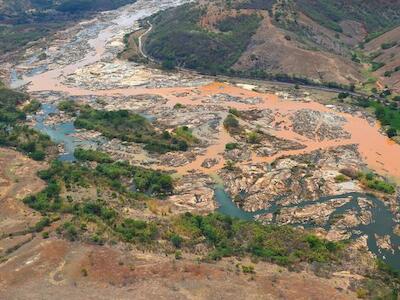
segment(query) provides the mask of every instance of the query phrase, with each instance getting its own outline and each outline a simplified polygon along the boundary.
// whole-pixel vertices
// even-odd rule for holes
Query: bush
[[[254,266],[248,265],[249,266],[243,265],[242,266],[242,272],[246,274],[253,274],[255,273]]]
[[[253,144],[259,143],[260,139],[260,137],[258,133],[256,132],[251,132],[247,134],[247,142]]]
[[[338,174],[335,178],[335,181],[338,183],[346,182],[348,179],[345,175],[341,174],[339,176]]]
[[[83,161],[95,161],[99,163],[108,163],[112,162],[112,161],[111,157],[107,154],[106,153],[94,150],[87,150],[80,148],[76,148],[74,152],[74,155],[76,159]]]
[[[223,125],[224,123],[224,127],[229,131],[234,130],[239,128],[239,122],[235,117],[234,115],[230,114],[225,118]]]
[[[182,252],[180,250],[176,250],[178,251],[175,251],[175,259],[180,260],[178,259],[182,259]]]
[[[397,136],[397,130],[395,128],[391,127],[390,128],[386,130],[386,133],[389,138],[391,138]]]
[[[225,145],[225,149],[229,151],[232,150],[237,149],[239,148],[239,144],[237,143],[229,143]]]
[[[117,226],[116,231],[120,233],[123,240],[130,242],[149,243],[156,238],[157,234],[157,226],[153,223],[149,223],[144,221],[131,219],[124,219],[122,223]]]
[[[45,217],[43,218],[35,224],[34,228],[33,228],[35,232],[39,232],[43,231],[43,229],[51,224],[50,219],[47,217]]]
[[[237,117],[240,117],[241,114],[240,111],[235,108],[230,108],[229,111],[229,113]]]
[[[177,248],[181,248],[182,243],[183,241],[182,237],[178,236],[180,235],[174,234],[173,234],[170,239],[172,244]]]

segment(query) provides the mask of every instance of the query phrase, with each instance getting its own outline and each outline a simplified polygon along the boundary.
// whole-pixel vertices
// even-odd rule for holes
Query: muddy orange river
[[[289,128],[285,130],[277,130],[270,133],[278,137],[299,142],[305,145],[306,149],[279,152],[276,156],[263,157],[252,156],[252,162],[270,162],[282,156],[306,153],[314,150],[351,144],[357,144],[364,160],[370,168],[383,175],[391,177],[395,182],[400,182],[400,159],[400,146],[379,132],[379,123],[372,127],[364,118],[334,111],[321,104],[314,102],[291,101],[280,99],[277,95],[259,93],[224,83],[214,83],[200,87],[164,88],[133,88],[95,91],[62,85],[57,79],[59,72],[51,71],[31,78],[30,91],[50,90],[64,92],[73,95],[96,95],[103,96],[151,94],[163,96],[168,99],[167,105],[172,106],[177,103],[188,105],[212,105],[216,104],[241,110],[258,109],[271,109],[276,111],[276,122],[281,122],[283,128]],[[290,121],[286,116],[290,113],[302,109],[309,109],[324,112],[333,112],[344,117],[347,121],[343,128],[351,134],[351,138],[326,141],[317,141],[297,134],[290,130],[291,126]],[[213,172],[221,168],[225,163],[220,155],[224,152],[225,144],[235,140],[221,126],[216,142],[208,147],[203,155],[199,155],[196,160],[182,167],[176,168],[179,174],[194,169],[201,170],[208,173]],[[205,103],[201,101],[208,96],[221,93],[225,93],[233,96],[244,97],[260,97],[263,102],[253,105],[226,101],[219,103]],[[221,162],[209,169],[202,168],[201,163],[207,158],[221,157]],[[175,94],[188,92],[188,96],[179,97]],[[195,98],[192,92],[196,89]]]
[[[105,52],[105,44],[112,34],[110,28],[105,30],[95,39],[90,41],[90,45],[95,49],[95,53],[90,53],[83,60],[60,69],[53,70],[31,77],[23,78],[30,82],[28,91],[49,91],[62,92],[78,96],[90,95],[107,96],[114,96],[118,95],[131,96],[141,94],[150,94],[164,96],[168,101],[167,105],[172,106],[177,103],[181,103],[185,105],[218,105],[235,108],[239,110],[260,109],[270,109],[276,112],[276,122],[282,122],[282,128],[289,129],[270,132],[276,136],[282,138],[299,142],[306,146],[304,150],[284,151],[275,156],[263,157],[252,156],[252,162],[271,162],[281,156],[306,153],[314,150],[350,144],[357,144],[361,155],[368,166],[380,174],[387,176],[400,183],[400,146],[379,132],[379,124],[372,126],[363,118],[344,113],[340,113],[315,102],[290,101],[281,99],[277,95],[259,93],[236,86],[223,83],[214,83],[198,87],[150,88],[139,87],[135,88],[100,90],[91,90],[65,85],[60,82],[60,77],[69,75],[79,68],[86,66],[99,60]],[[309,109],[324,112],[330,112],[342,116],[347,120],[344,129],[351,134],[351,138],[326,141],[316,141],[297,134],[290,130],[291,122],[287,115],[301,109]],[[226,143],[233,141],[232,137],[220,126],[218,137],[212,145],[208,147],[203,155],[199,155],[196,160],[182,167],[175,168],[181,174],[193,169],[201,170],[208,173],[214,172],[222,167],[224,163],[222,156]],[[203,101],[207,96],[223,93],[239,97],[258,97],[262,99],[261,103],[253,105],[226,101],[219,103],[208,103]],[[201,163],[207,158],[214,158],[221,157],[220,163],[210,169],[201,168]],[[179,93],[188,93],[187,97],[175,96]]]

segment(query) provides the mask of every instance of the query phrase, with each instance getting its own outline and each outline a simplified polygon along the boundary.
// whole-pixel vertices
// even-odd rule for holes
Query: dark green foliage
[[[225,149],[229,151],[230,150],[238,149],[239,148],[239,144],[235,143],[229,143],[225,145]]]
[[[388,129],[387,129],[386,133],[389,138],[391,138],[397,136],[397,130],[395,128],[391,127]]]
[[[35,225],[33,229],[35,232],[39,232],[43,231],[43,229],[51,224],[51,222],[49,218],[47,217],[45,217],[43,218],[35,224]]]
[[[388,194],[394,194],[396,190],[396,186],[393,184],[385,180],[380,179],[380,178],[373,173],[369,172],[369,173],[358,172],[357,175],[357,179],[364,185],[371,189]]]
[[[363,23],[369,32],[377,32],[394,26],[400,22],[400,3],[395,1],[386,4],[378,1],[370,0],[338,0],[334,1],[326,0],[297,0],[298,8],[307,15],[322,25],[333,30],[341,32],[342,31],[339,23],[344,20],[353,20]]]
[[[199,27],[197,23],[202,15],[202,11],[196,8],[191,3],[180,7],[162,12],[158,14],[152,19],[155,26],[153,30],[146,40],[146,48],[150,55],[162,61],[164,65],[171,66],[183,66],[211,73],[224,72],[237,61],[241,54],[246,48],[252,36],[259,25],[261,17],[257,15],[250,15],[227,18],[216,25],[224,32],[218,33],[210,32]]]
[[[60,4],[55,8],[59,11],[67,13],[80,13],[86,11],[94,11],[107,10],[111,10],[123,5],[134,2],[136,2],[131,0],[95,0],[97,1],[89,0],[62,0]],[[55,1],[52,2],[56,3]]]
[[[109,208],[108,208],[101,203],[93,202],[88,202],[83,204],[81,210],[82,210],[82,214],[88,216],[94,216],[98,217],[104,221],[105,222],[110,224],[114,222],[117,216],[117,213],[113,210]]]
[[[33,113],[39,111],[41,107],[42,106],[40,102],[36,100],[32,100],[25,107],[24,105],[23,111],[26,113]]]
[[[177,248],[181,248],[183,240],[182,237],[176,234],[172,234],[170,238],[172,244]]]
[[[173,70],[175,67],[175,61],[171,59],[166,59],[162,61],[162,69],[167,70]]]
[[[112,160],[110,156],[106,153],[94,150],[88,150],[80,148],[76,148],[78,149],[75,149],[74,154],[75,158],[82,161],[95,161],[99,163],[108,163],[112,162]]]
[[[373,62],[375,61],[371,62],[371,71],[375,72],[376,71],[386,65],[384,64],[386,63],[380,62]]]
[[[346,92],[342,92],[338,94],[338,99],[344,99],[348,97],[349,95],[350,94]]]
[[[64,223],[61,229],[61,232],[63,236],[67,239],[71,241],[75,241],[78,237],[78,231],[75,226],[75,225],[69,222],[65,222],[67,223]]]
[[[240,111],[234,108],[230,108],[229,111],[229,113],[237,117],[240,117],[241,114]]]
[[[381,47],[383,50],[392,48],[393,47],[397,45],[397,43],[395,40],[394,42],[384,43],[381,45]]]
[[[36,110],[40,107],[40,103],[33,101],[29,105],[25,107],[24,111],[19,108],[19,106],[29,99],[26,94],[14,91],[0,85],[0,146],[14,147],[18,150],[25,153],[33,159],[36,160],[44,160],[46,149],[52,145],[49,137],[38,132],[30,128],[22,123],[26,117],[25,112]]]
[[[58,109],[62,111],[64,111],[68,113],[76,113],[78,110],[78,106],[74,101],[70,100],[63,100],[65,101],[61,101],[58,105]]]
[[[184,138],[176,134],[172,135],[159,134],[148,120],[142,116],[125,110],[113,111],[105,111],[95,110],[87,106],[80,106],[79,109],[80,112],[74,123],[77,128],[84,128],[88,130],[95,130],[100,132],[109,139],[117,138],[124,141],[139,143],[145,144],[145,149],[150,152],[165,153],[171,151],[185,151],[188,149],[187,134]]]
[[[311,262],[315,261],[320,262],[326,262],[338,259],[343,245],[340,243],[329,242],[286,226],[266,226],[253,221],[245,221],[218,214],[212,214],[205,216],[194,215],[187,213],[177,220],[175,226],[175,230],[181,231],[185,232],[190,243],[195,244],[205,239],[206,243],[213,249],[209,254],[209,258],[215,260],[229,256],[243,256],[248,254],[263,260],[269,261],[283,265],[288,265],[303,261]]]
[[[234,115],[230,114],[225,118],[225,119],[223,124],[226,129],[230,131],[235,130],[237,130],[239,127],[239,122]]]
[[[148,243],[156,238],[158,233],[157,226],[153,223],[151,223],[139,220],[129,219],[124,219],[116,228],[116,232],[120,233],[123,240],[129,242],[133,242]]]

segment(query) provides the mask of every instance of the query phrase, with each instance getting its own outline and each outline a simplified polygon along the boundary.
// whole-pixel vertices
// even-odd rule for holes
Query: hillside
[[[387,32],[375,39],[371,41],[365,45],[365,51],[369,56],[374,58],[373,60],[382,66],[372,73],[379,81],[383,85],[388,86],[395,90],[398,94],[400,91],[400,27],[396,27],[396,28],[392,30]]]
[[[222,73],[249,76],[260,78],[275,78],[287,81],[295,79],[302,81],[306,78],[318,83],[337,85],[347,85],[360,83],[366,80],[363,65],[354,59],[353,50],[361,43],[398,24],[400,20],[400,5],[398,1],[349,1],[281,0],[261,1],[257,0],[211,1],[204,1],[194,4],[190,4],[161,13],[152,19],[155,27],[147,39],[146,48],[149,54],[158,59],[173,64],[212,73]]]
[[[122,5],[134,2],[134,0],[64,0],[60,1],[52,0],[0,0],[0,54],[18,49],[31,41],[37,40],[63,27],[73,21],[78,20],[93,12],[114,9]]]

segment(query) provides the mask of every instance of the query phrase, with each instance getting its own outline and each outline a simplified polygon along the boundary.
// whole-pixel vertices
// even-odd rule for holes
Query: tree
[[[338,99],[342,99],[340,100],[347,98],[349,95],[350,94],[346,92],[342,92],[338,94]]]
[[[387,136],[390,138],[397,136],[397,130],[395,128],[391,127],[386,131]]]

